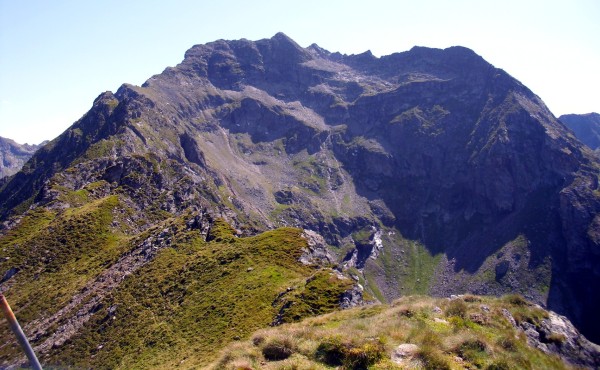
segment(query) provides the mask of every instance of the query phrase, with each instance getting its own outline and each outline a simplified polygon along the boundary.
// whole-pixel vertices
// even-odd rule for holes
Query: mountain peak
[[[115,99],[115,95],[110,91],[106,91],[102,93],[95,99],[93,104],[96,105],[107,101]]]
[[[282,32],[277,32],[273,37],[268,40],[273,44],[286,49],[288,50],[292,50],[292,49],[296,50],[300,52],[305,52],[305,49],[303,48],[298,44],[291,38]]]
[[[284,33],[283,32],[279,32],[277,33],[270,39],[275,40],[282,41],[295,44],[297,45],[295,41]]]
[[[299,45],[292,39],[282,32],[278,32],[280,33],[275,34],[272,38],[268,40],[273,52],[274,52],[279,56],[277,57],[293,58],[289,60],[304,61],[311,59],[310,53]],[[260,42],[256,43],[260,46]]]
[[[315,43],[312,43],[307,49],[312,51],[316,53],[318,56],[322,57],[326,57],[330,55],[331,53],[327,50],[321,47]]]

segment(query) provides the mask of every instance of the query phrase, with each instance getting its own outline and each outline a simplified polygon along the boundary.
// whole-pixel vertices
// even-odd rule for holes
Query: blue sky
[[[408,50],[415,45],[443,48],[458,45],[469,47],[497,67],[502,68],[529,87],[544,100],[554,114],[600,112],[600,0],[510,0],[498,1],[472,0],[372,1],[332,0],[273,1],[107,0],[100,1],[36,0],[0,0],[0,135],[21,142],[35,143],[56,137],[86,112],[100,93],[107,90],[115,91],[123,83],[142,84],[147,78],[181,62],[185,51],[193,45],[220,39],[263,39],[282,31],[305,47],[315,42],[327,50],[351,54],[370,50],[377,56]]]

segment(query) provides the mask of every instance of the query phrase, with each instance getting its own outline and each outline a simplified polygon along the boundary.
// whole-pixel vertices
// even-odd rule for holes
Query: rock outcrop
[[[600,346],[591,342],[584,338],[568,319],[551,311],[548,312],[548,317],[541,320],[539,324],[535,325],[526,321],[517,324],[515,320],[509,312],[505,310],[505,316],[513,325],[527,336],[527,343],[531,346],[539,349],[545,353],[557,355],[570,364],[579,367],[594,369],[600,367]]]

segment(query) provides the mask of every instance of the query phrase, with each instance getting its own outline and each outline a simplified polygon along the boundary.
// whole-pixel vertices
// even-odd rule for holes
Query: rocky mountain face
[[[19,144],[10,139],[0,137],[0,178],[9,176],[19,171],[27,160],[42,146],[47,142],[45,142],[39,145]]]
[[[332,53],[314,44],[304,49],[282,33],[265,40],[218,41],[190,48],[180,64],[150,78],[140,87],[124,84],[116,93],[104,92],[94,102],[90,111],[60,136],[39,150],[19,173],[1,185],[0,214],[3,222],[0,262],[1,290],[24,306],[26,329],[36,333],[35,341],[50,359],[82,358],[79,366],[90,366],[89,356],[108,359],[96,346],[97,333],[107,330],[124,335],[113,313],[140,293],[132,288],[158,285],[155,298],[166,300],[164,305],[147,304],[147,310],[168,317],[167,309],[184,313],[191,282],[177,282],[177,275],[144,282],[142,272],[167,267],[169,254],[205,253],[201,243],[226,243],[285,225],[307,230],[302,243],[312,234],[323,238],[327,248],[303,247],[316,266],[331,267],[352,278],[356,285],[345,293],[346,302],[360,299],[388,301],[414,292],[442,296],[461,293],[498,294],[517,292],[570,318],[586,336],[600,342],[600,325],[596,315],[600,300],[600,193],[598,189],[599,162],[590,149],[582,145],[550,112],[538,96],[502,70],[494,67],[470,50],[459,46],[441,50],[421,47],[379,58],[368,52],[358,55]],[[262,302],[273,302],[273,320],[294,305],[276,297],[308,272],[282,279]],[[216,219],[232,226],[232,235],[208,237]],[[123,353],[125,369],[150,353]],[[74,354],[73,343],[96,343],[84,354]],[[53,342],[49,334],[58,326],[68,334]],[[55,294],[39,288],[41,283],[62,286]],[[224,267],[240,256],[222,258]],[[191,266],[174,264],[182,274]],[[154,336],[167,329],[153,326]],[[44,303],[29,303],[37,297],[44,297]],[[250,333],[246,327],[233,337]],[[70,317],[86,317],[79,324]],[[10,350],[0,348],[8,359]]]
[[[576,137],[582,142],[592,149],[597,151],[600,147],[600,114],[596,113],[591,113],[587,114],[569,114],[560,116],[558,119],[574,132]]]

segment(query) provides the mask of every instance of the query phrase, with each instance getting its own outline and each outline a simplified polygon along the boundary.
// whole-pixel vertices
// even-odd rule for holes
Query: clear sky
[[[282,31],[304,47],[316,43],[329,51],[355,54],[369,50],[379,56],[407,50],[416,45],[443,48],[456,45],[468,46],[495,66],[505,70],[530,88],[544,100],[554,114],[600,112],[600,0],[594,0],[398,0],[394,1],[312,0],[277,1],[249,0],[173,0],[165,1],[143,0],[0,0],[0,136],[11,138],[21,143],[37,143],[57,136],[85,113],[102,91],[116,91],[122,83],[142,84],[147,78],[181,62],[185,51],[193,45],[221,39],[263,39]]]

